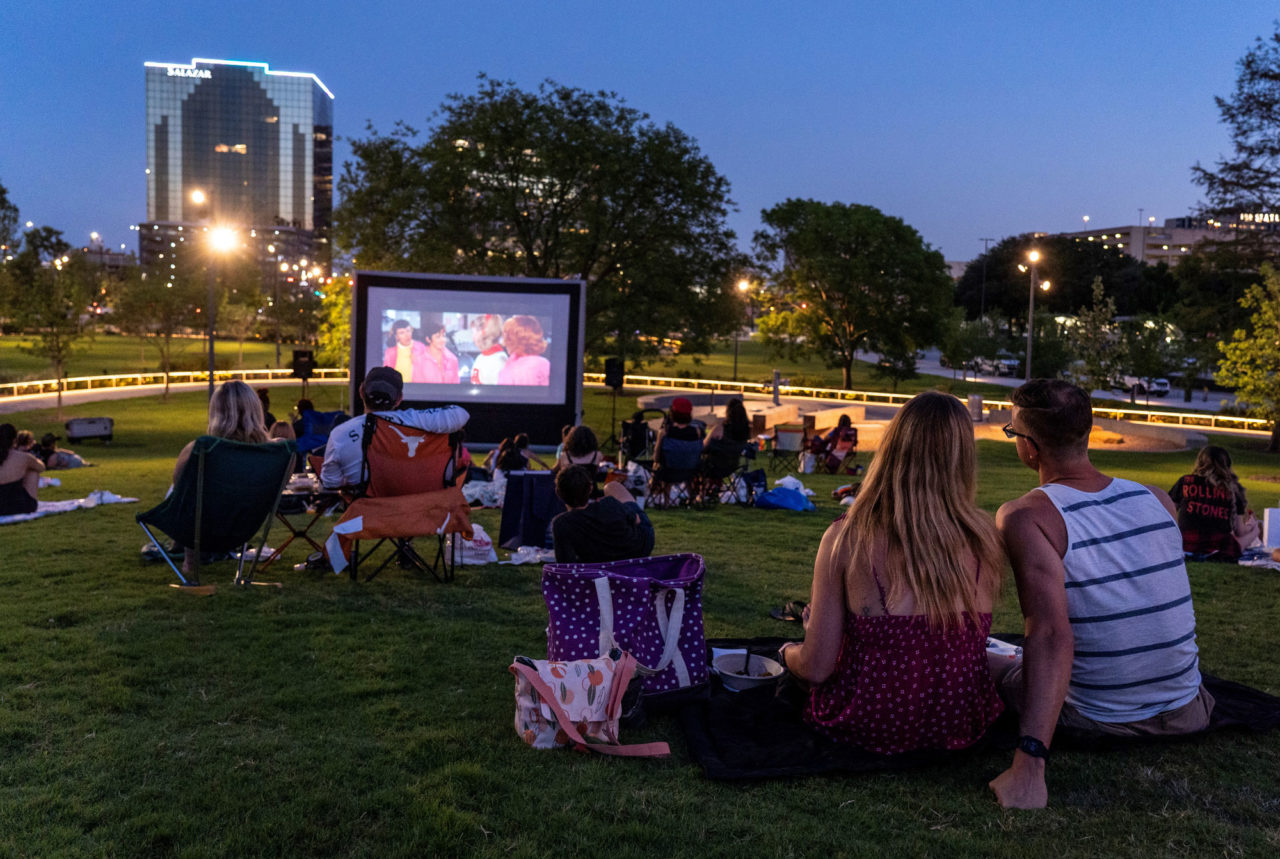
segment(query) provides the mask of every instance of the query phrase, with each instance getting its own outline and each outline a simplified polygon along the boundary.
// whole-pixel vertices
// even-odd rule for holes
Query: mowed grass
[[[135,514],[162,498],[177,450],[204,427],[204,398],[197,394],[67,407],[67,417],[109,414],[116,419],[116,442],[76,446],[97,467],[60,473],[63,485],[44,497],[79,497],[98,487],[143,499],[0,528],[0,852],[11,855],[236,855],[449,856],[886,855],[1032,856],[1274,855],[1280,846],[1280,734],[1223,733],[1189,743],[1096,754],[1063,751],[1050,761],[1051,808],[1034,814],[1001,811],[984,785],[1007,765],[1007,754],[982,753],[956,765],[902,773],[736,784],[709,782],[688,758],[676,719],[660,716],[625,740],[668,740],[674,753],[666,760],[626,760],[530,750],[514,735],[511,660],[514,654],[544,655],[546,615],[536,566],[468,566],[447,586],[390,568],[369,584],[289,567],[306,553],[295,545],[265,578],[284,581],[284,590],[223,588],[207,600],[175,593],[166,567],[141,563]],[[708,636],[799,634],[767,616],[770,606],[807,595],[813,554],[822,531],[840,510],[828,497],[841,478],[805,475],[820,509],[808,514],[736,509],[653,512],[658,552],[697,551],[706,558],[705,611]],[[1191,567],[1204,669],[1280,695],[1280,669],[1275,662],[1280,573],[1200,563]],[[989,511],[1035,484],[1008,443],[980,442],[980,501]],[[1104,470],[1166,487],[1191,464],[1191,454],[1106,454],[1095,457]],[[1256,442],[1224,437],[1257,509],[1275,504],[1277,464]],[[608,436],[610,394],[587,390],[587,421]],[[997,629],[1020,629],[1016,596],[1009,586],[996,618]],[[39,433],[58,426],[46,410],[2,417]],[[337,387],[311,386],[320,409],[337,407]],[[227,563],[205,571],[207,581],[229,582],[233,568]],[[479,510],[474,518],[496,535],[498,513]],[[296,392],[272,390],[282,405]]]
[[[161,365],[158,349],[141,337],[98,334],[76,341],[65,369],[68,377],[159,372]],[[35,344],[36,338],[20,334],[0,335],[0,383],[49,379],[53,377],[53,370],[47,358],[24,351]],[[215,357],[217,369],[266,369],[275,367],[275,343],[248,339],[242,346],[231,340],[215,340]],[[174,339],[172,357],[173,369],[200,370],[208,367],[206,341],[200,336]],[[281,343],[281,366],[289,366],[295,344]]]

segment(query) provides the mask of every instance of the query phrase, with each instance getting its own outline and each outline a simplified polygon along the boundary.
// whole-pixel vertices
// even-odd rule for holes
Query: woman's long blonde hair
[[[971,417],[955,397],[937,392],[925,392],[907,402],[888,425],[877,452],[835,543],[837,556],[845,561],[845,570],[869,569],[876,540],[883,540],[886,552],[884,566],[876,571],[887,584],[889,601],[906,593],[913,595],[918,612],[928,617],[931,625],[949,628],[958,623],[957,603],[975,619],[977,615],[976,571],[968,563],[969,552],[977,558],[982,575],[996,593],[1006,560],[1002,540],[990,516],[976,505],[976,454]]]
[[[258,397],[248,385],[238,380],[229,380],[215,390],[209,406],[208,435],[243,442],[260,443],[268,441],[262,405]]]

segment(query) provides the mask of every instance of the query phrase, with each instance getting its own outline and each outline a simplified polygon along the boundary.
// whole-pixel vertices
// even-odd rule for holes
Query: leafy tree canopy
[[[1018,269],[1028,263],[1028,252],[1034,248],[1042,254],[1037,266],[1038,279],[1051,281],[1052,287],[1048,293],[1038,292],[1036,299],[1037,309],[1056,314],[1069,314],[1092,301],[1092,283],[1100,276],[1119,314],[1156,313],[1166,309],[1173,291],[1173,278],[1166,266],[1150,266],[1127,255],[1118,247],[1104,247],[1102,243],[1058,236],[1040,237],[1025,234],[1004,239],[968,265],[956,288],[956,299],[971,320],[994,310],[1011,320],[1025,320],[1028,306],[1029,273]]]
[[[1192,168],[1193,180],[1204,188],[1209,211],[1224,213],[1238,210],[1253,211],[1280,211],[1280,23],[1277,31],[1267,38],[1257,38],[1253,46],[1237,63],[1238,74],[1234,91],[1229,98],[1215,97],[1222,121],[1229,129],[1233,152],[1217,161],[1214,169],[1205,168],[1198,163]]]
[[[1071,339],[1076,360],[1070,371],[1071,381],[1087,391],[1098,389],[1107,390],[1124,374],[1127,357],[1127,345],[1115,323],[1115,300],[1106,296],[1101,277],[1096,277],[1092,285],[1092,304],[1078,309]]]
[[[19,222],[19,208],[8,198],[8,192],[4,185],[0,183],[0,261],[7,254],[14,250],[18,239],[17,230]]]
[[[851,369],[857,350],[867,347],[887,357],[889,375],[899,379],[914,371],[913,352],[940,339],[952,300],[952,285],[942,255],[931,248],[911,226],[870,206],[791,199],[761,213],[765,228],[753,236],[759,265],[775,270],[773,289],[786,296],[791,306],[760,322],[761,335],[776,349],[809,352],[842,369],[845,387],[851,385]]]
[[[1242,308],[1251,313],[1249,329],[1236,330],[1230,342],[1219,344],[1223,356],[1218,377],[1219,382],[1236,388],[1238,398],[1249,405],[1252,414],[1272,421],[1271,452],[1280,452],[1280,274],[1268,264],[1262,268],[1263,283],[1251,285],[1240,301]]]
[[[670,124],[661,127],[611,93],[593,93],[547,81],[534,93],[482,76],[477,94],[450,96],[433,117],[433,127],[422,141],[414,128],[401,124],[388,136],[369,128],[367,137],[352,142],[355,161],[345,164],[339,184],[343,202],[335,216],[335,238],[362,268],[561,278],[580,277],[587,282],[587,349],[597,352],[620,351],[630,360],[657,353],[655,338],[678,333],[689,351],[707,350],[713,337],[729,333],[741,322],[742,310],[733,286],[744,263],[724,222],[731,207],[728,184],[689,136]]]

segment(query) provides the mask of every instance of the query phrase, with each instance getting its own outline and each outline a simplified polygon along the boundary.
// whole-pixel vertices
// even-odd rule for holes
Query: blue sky
[[[474,92],[479,72],[533,89],[544,78],[587,89],[614,90],[633,106],[688,132],[730,183],[739,209],[729,222],[746,246],[763,210],[791,196],[867,204],[904,219],[950,260],[968,260],[982,251],[981,237],[1080,229],[1086,213],[1095,227],[1137,223],[1139,207],[1159,221],[1187,213],[1201,198],[1189,175],[1195,161],[1210,164],[1229,149],[1212,97],[1231,94],[1238,60],[1257,38],[1274,32],[1277,6],[1263,2],[810,2],[495,2],[138,2],[120,4],[57,2],[8,4],[0,37],[0,178],[25,219],[54,226],[79,245],[96,229],[110,246],[137,246],[129,225],[145,219],[144,61],[187,62],[196,57],[264,61],[279,70],[315,72],[334,93],[336,134],[360,137],[368,120],[385,132],[399,119],[422,129],[448,92]],[[337,162],[349,158],[349,146],[338,142]]]

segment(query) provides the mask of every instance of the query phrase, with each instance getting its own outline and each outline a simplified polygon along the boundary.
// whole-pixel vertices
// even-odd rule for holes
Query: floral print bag
[[[666,742],[624,745],[618,743],[618,727],[623,707],[623,697],[636,668],[636,661],[630,654],[615,649],[610,654],[592,659],[565,661],[537,660],[518,656],[509,669],[515,677],[515,730],[524,742],[537,749],[570,748],[621,756],[667,756],[670,752]]]

